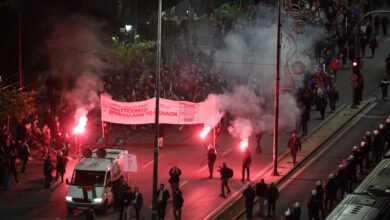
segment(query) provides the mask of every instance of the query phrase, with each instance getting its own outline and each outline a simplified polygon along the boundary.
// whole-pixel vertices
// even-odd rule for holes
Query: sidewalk
[[[349,105],[341,109],[336,113],[334,114],[316,130],[311,133],[302,143],[302,150],[297,153],[297,165],[293,166],[291,157],[288,152],[278,157],[278,170],[279,176],[272,176],[272,163],[267,167],[253,179],[254,186],[263,178],[267,184],[274,182],[278,187],[284,179],[292,172],[296,170],[303,161],[323,146],[327,140],[331,138],[351,120],[369,105],[371,101],[363,101],[358,108],[352,109]],[[243,188],[235,193],[232,197],[214,211],[208,215],[205,219],[238,219],[245,211],[245,202],[242,194]]]

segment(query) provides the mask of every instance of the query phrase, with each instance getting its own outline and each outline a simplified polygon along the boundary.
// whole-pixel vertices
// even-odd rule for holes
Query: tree
[[[137,40],[133,43],[129,43],[127,44],[123,42],[119,42],[118,37],[113,37],[112,41],[113,40],[111,52],[108,57],[108,62],[112,65],[117,69],[122,69],[126,71],[130,71],[134,69],[142,69],[142,65],[148,65],[153,64],[154,60],[155,48],[155,41],[139,41]]]
[[[35,101],[36,91],[24,92],[20,93],[16,91],[11,91],[3,90],[0,94],[0,116],[2,119],[11,118],[15,118],[19,121],[28,116],[35,114],[36,110],[36,106]]]

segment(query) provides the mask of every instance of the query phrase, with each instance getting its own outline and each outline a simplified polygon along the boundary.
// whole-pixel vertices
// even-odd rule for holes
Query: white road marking
[[[142,168],[146,168],[147,167],[155,161],[153,160],[150,161],[143,166]],[[166,154],[162,154],[157,157],[160,158],[164,156]]]
[[[358,115],[364,118],[372,118],[383,119],[388,118],[383,116],[368,115],[364,115],[360,114]]]
[[[197,171],[199,173],[203,171],[207,168],[208,168],[208,165],[206,165],[204,166]]]
[[[224,156],[231,152],[231,148],[229,148],[229,149],[223,152],[222,155]]]
[[[185,180],[181,182],[179,186],[179,188],[181,188],[190,181],[187,180]]]

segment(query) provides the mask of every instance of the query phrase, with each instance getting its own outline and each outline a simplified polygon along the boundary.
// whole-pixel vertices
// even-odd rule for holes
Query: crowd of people
[[[0,137],[0,169],[2,178],[1,182],[5,189],[8,190],[13,182],[9,176],[14,175],[14,183],[18,184],[18,172],[16,169],[18,160],[20,161],[21,167],[20,173],[25,173],[29,159],[32,157],[34,152],[36,153],[34,157],[40,157],[37,155],[41,154],[44,161],[43,168],[43,174],[45,178],[44,188],[49,188],[53,179],[53,173],[55,169],[55,180],[57,181],[60,176],[62,183],[66,167],[71,141],[66,130],[62,129],[60,126],[59,117],[54,115],[49,108],[43,116],[41,121],[37,115],[25,119],[20,122],[16,123],[16,132],[11,132],[9,128],[5,125],[2,125]],[[55,156],[56,160],[51,159]],[[57,164],[54,166],[54,162]]]
[[[368,131],[364,134],[359,145],[352,146],[351,154],[339,164],[336,171],[329,174],[327,181],[323,180],[316,181],[316,188],[312,189],[310,198],[307,204],[308,219],[313,220],[320,219],[320,215],[324,219],[326,218],[326,214],[331,212],[337,201],[341,201],[345,196],[347,194],[352,192],[354,185],[358,184],[359,176],[362,176],[366,174],[381,160],[383,155],[389,150],[390,138],[390,115],[386,120],[384,124],[379,124],[378,128],[372,132]],[[284,219],[300,219],[300,214],[297,215],[296,207],[300,204],[297,202],[285,212]]]

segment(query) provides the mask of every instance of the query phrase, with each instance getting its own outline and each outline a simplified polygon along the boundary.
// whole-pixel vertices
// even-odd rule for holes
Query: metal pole
[[[22,94],[22,55],[21,51],[22,53],[21,46],[21,13],[22,12],[18,11],[18,36],[19,40],[18,38],[19,44],[19,78],[20,90],[20,94]]]
[[[275,91],[274,112],[274,127],[273,148],[273,171],[272,175],[277,176],[279,175],[277,170],[278,150],[278,122],[279,100],[279,95],[280,67],[280,39],[281,17],[281,0],[278,0],[278,13],[277,34],[277,44],[276,65],[276,72],[275,87]]]
[[[152,218],[153,220],[157,220],[157,192],[158,170],[158,150],[159,116],[159,108],[160,86],[160,77],[161,55],[161,18],[162,4],[162,0],[159,0],[158,5],[158,21],[157,44],[157,54],[156,77],[156,100],[155,123],[155,134],[154,153],[153,176],[153,190],[152,213]]]

